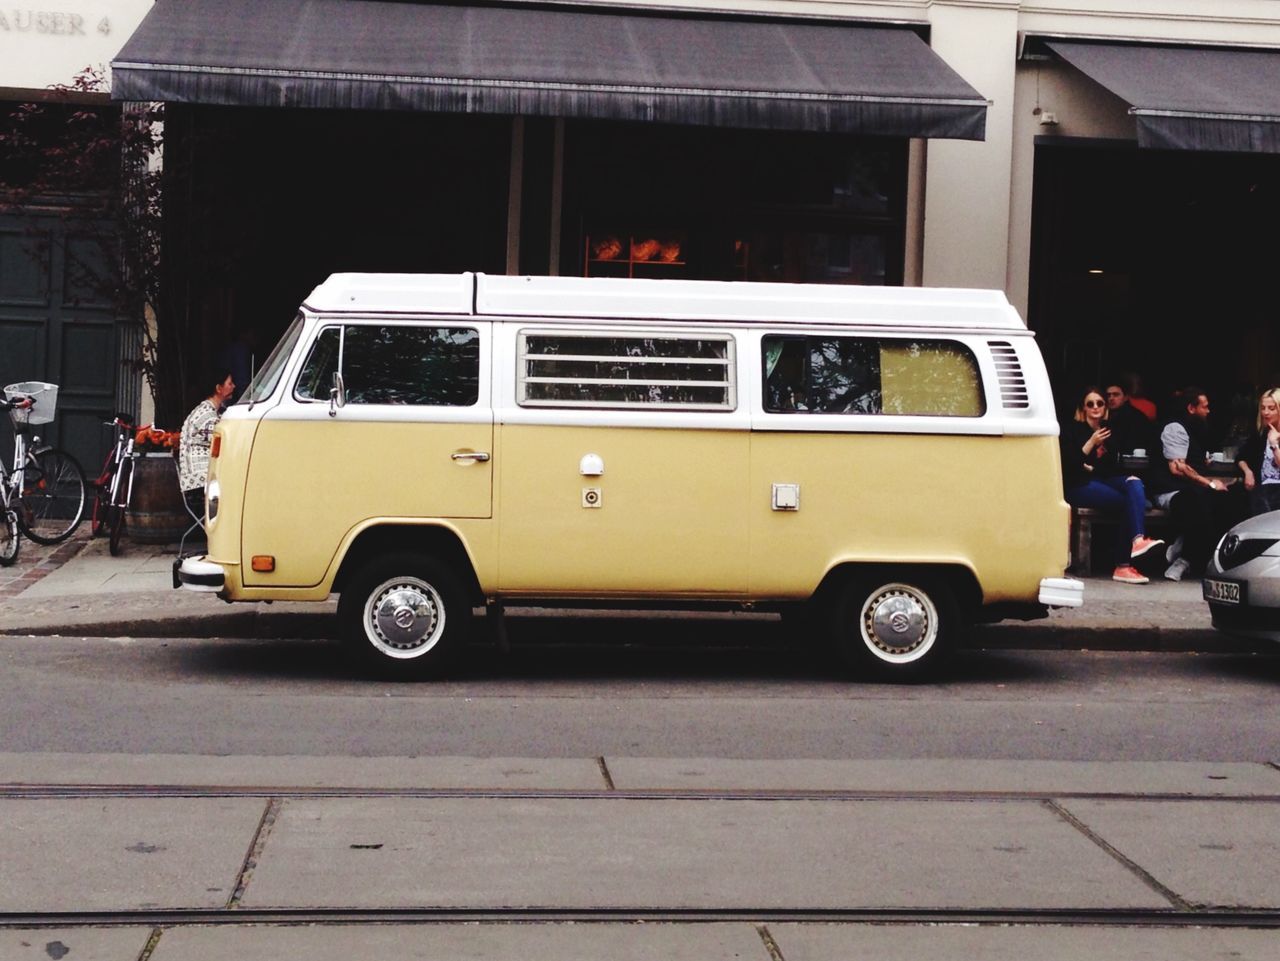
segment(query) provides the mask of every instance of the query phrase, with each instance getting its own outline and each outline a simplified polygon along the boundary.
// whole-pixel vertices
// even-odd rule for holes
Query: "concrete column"
[[[925,173],[928,141],[921,139],[913,139],[909,141],[904,253],[903,286],[922,286],[925,203]]]
[[[923,274],[924,285],[1005,289],[1008,269],[1012,127],[1019,3],[1008,0],[942,2],[930,6],[931,42],[933,50],[990,102],[984,142],[933,140],[927,152]]]

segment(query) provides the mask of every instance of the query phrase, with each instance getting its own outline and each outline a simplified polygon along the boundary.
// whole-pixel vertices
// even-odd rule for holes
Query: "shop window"
[[[764,408],[775,413],[857,414],[861,415],[980,416],[986,411],[981,379],[974,354],[963,345],[952,341],[915,339],[765,336],[762,347],[765,391]]]
[[[686,263],[684,259],[685,239],[683,234],[669,229],[642,229],[627,231],[607,228],[587,236],[585,245],[584,276],[644,277],[662,277],[679,276]]]
[[[441,328],[403,325],[393,326],[352,325],[344,327],[325,327],[312,346],[299,378],[295,394],[299,400],[328,400],[334,373],[341,370],[347,404],[384,404],[438,406],[471,406],[477,402],[479,383],[479,333],[473,328]]]
[[[584,275],[880,285],[902,283],[904,271],[907,140],[802,132],[705,129],[579,121],[569,125],[565,153],[565,256],[560,270]]]
[[[734,377],[734,343],[731,337],[693,334],[646,337],[615,334],[590,334],[521,332],[519,339],[518,395],[521,406],[633,407],[705,410],[732,410],[736,404]]]
[[[884,285],[887,281],[887,253],[885,235],[879,233],[829,230],[783,230],[754,232],[747,243],[753,254],[745,278],[757,281]]]

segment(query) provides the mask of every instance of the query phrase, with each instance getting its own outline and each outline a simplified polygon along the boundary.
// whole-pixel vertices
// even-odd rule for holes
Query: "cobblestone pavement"
[[[83,522],[70,539],[62,544],[50,547],[37,544],[26,537],[22,538],[19,555],[14,565],[0,569],[0,600],[16,597],[28,588],[79,555],[89,544],[89,525]]]

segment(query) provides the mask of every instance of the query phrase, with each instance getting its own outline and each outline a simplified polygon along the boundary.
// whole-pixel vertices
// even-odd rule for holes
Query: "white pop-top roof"
[[[992,290],[572,277],[492,276],[481,274],[350,274],[334,274],[309,295],[304,306],[320,312],[442,314],[524,318],[605,319],[665,319],[716,322],[819,323],[1026,331],[1025,324],[1001,291]]]

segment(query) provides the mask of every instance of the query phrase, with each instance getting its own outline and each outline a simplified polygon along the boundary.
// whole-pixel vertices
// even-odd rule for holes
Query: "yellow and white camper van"
[[[315,290],[239,402],[226,412],[215,432],[207,491],[208,554],[179,561],[174,582],[233,601],[322,600],[337,592],[344,632],[364,655],[396,673],[436,673],[468,638],[474,606],[580,603],[806,609],[853,665],[888,675],[915,674],[942,657],[973,621],[1042,616],[1048,606],[1079,606],[1083,585],[1062,575],[1068,560],[1068,509],[1062,498],[1056,419],[1043,362],[1030,332],[1000,292],[969,290],[467,275],[335,275]]]

